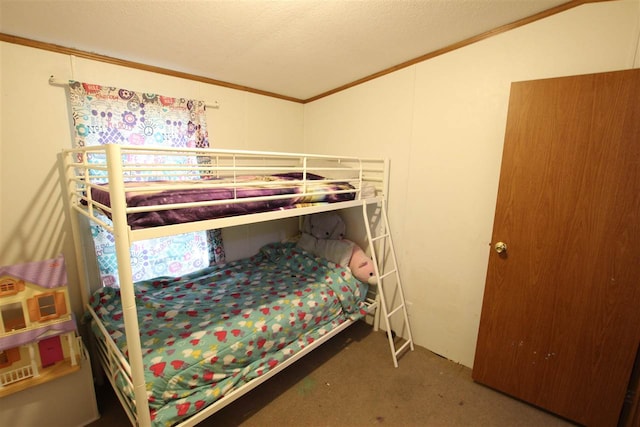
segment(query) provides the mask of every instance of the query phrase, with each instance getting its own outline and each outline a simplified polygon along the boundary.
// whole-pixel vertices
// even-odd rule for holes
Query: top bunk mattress
[[[128,208],[143,208],[141,211],[127,214],[128,225],[133,229],[176,224],[240,215],[352,200],[356,198],[355,187],[347,182],[328,182],[326,178],[315,174],[285,173],[284,174],[244,176],[228,180],[210,180],[125,182],[125,200]],[[111,209],[111,198],[108,183],[91,189],[92,200]],[[105,212],[110,217],[108,208]]]
[[[128,226],[133,229],[167,226],[257,213],[328,204],[375,197],[386,193],[388,166],[386,160],[324,155],[203,149],[165,149],[107,144],[103,146],[86,147],[64,151],[64,158],[70,205],[91,219],[104,226],[111,227],[99,214],[104,214],[114,221],[125,212]]]

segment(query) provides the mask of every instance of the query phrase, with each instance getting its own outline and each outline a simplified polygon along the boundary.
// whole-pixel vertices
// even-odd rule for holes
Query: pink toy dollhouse
[[[77,325],[70,307],[64,258],[60,256],[50,260],[0,267],[0,397],[4,396],[77,370],[82,359],[77,334]]]

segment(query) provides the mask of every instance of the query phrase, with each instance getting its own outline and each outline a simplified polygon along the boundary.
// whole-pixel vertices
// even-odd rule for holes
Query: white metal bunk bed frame
[[[96,337],[98,358],[132,424],[143,426],[151,425],[150,411],[148,406],[138,321],[131,267],[130,248],[132,242],[159,237],[300,216],[355,207],[362,207],[370,254],[373,258],[378,287],[375,298],[367,298],[366,303],[369,313],[374,315],[374,328],[377,329],[380,319],[379,307],[383,309],[383,318],[387,332],[391,330],[390,317],[401,310],[406,341],[398,349],[391,333],[387,333],[394,363],[398,367],[398,356],[409,347],[414,348],[395,254],[388,225],[385,202],[388,191],[389,159],[364,159],[354,157],[238,150],[148,148],[108,144],[106,145],[63,150],[62,156],[68,199],[81,283],[81,292],[84,303],[95,320],[104,337]],[[125,197],[125,176],[143,174],[147,177],[162,177],[164,173],[193,177],[194,173],[228,177],[238,187],[247,184],[234,182],[239,173],[273,173],[274,171],[297,172],[302,174],[303,195],[266,196],[266,199],[307,196],[308,174],[341,174],[345,172],[356,172],[347,181],[353,186],[354,200],[170,225],[133,229],[127,224],[127,214],[137,212],[164,209],[214,205],[221,202],[203,202],[175,205],[158,205],[141,208],[128,207]],[[89,278],[84,261],[80,216],[107,228],[114,235],[129,361],[124,357],[89,305]],[[183,427],[195,425],[256,387],[351,325],[354,321],[347,321],[263,375],[234,390],[177,425]],[[188,157],[199,159],[195,164],[127,164],[126,154]],[[382,284],[388,275],[395,279],[400,301],[395,308],[388,310]],[[90,190],[106,180],[109,184],[111,203],[109,207],[93,201]],[[378,232],[371,230],[367,209],[372,203],[379,207],[382,223]],[[133,391],[134,401],[115,384],[119,376],[128,382]],[[113,226],[96,216],[97,211],[110,212]],[[263,200],[264,196],[223,201],[237,203]],[[362,197],[367,184],[376,190],[372,197]],[[389,251],[391,258],[391,269],[384,266]],[[219,185],[215,179],[209,184],[197,184],[214,188]],[[346,178],[340,177],[325,182],[344,182]],[[100,163],[95,163],[96,158],[102,159]],[[143,401],[146,405],[135,405]],[[332,193],[346,192],[341,190]]]

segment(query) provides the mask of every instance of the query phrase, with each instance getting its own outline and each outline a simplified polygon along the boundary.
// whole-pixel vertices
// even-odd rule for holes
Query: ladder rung
[[[411,340],[407,340],[402,346],[395,351],[395,355],[398,356],[407,346],[411,344],[412,341]]]
[[[394,309],[389,313],[387,315],[388,318],[390,318],[399,310],[403,308],[404,308],[405,304],[403,303],[402,302],[399,306]]]
[[[398,270],[394,269],[380,276],[380,280],[381,280],[394,273]]]
[[[391,317],[395,315],[398,311],[403,310],[404,316],[401,325],[409,338],[396,350],[396,344],[391,333],[388,333],[389,343],[395,367],[399,367],[397,357],[402,352],[410,345],[413,351],[413,340],[410,327],[405,299],[402,288],[401,279],[398,273],[398,268],[386,211],[386,207],[384,199],[382,199],[379,207],[381,214],[382,225],[378,228],[379,235],[374,237],[371,232],[370,221],[366,206],[363,207],[363,217],[369,243],[369,248],[372,254],[373,261],[377,264],[376,269],[376,274],[378,281],[377,293],[375,301],[378,302],[377,308],[383,311],[379,317],[376,311],[374,322],[379,321],[381,316],[385,321],[387,330],[391,332]],[[400,304],[394,308],[391,312],[388,312],[383,283],[383,279],[394,274],[396,275],[396,287],[399,292]],[[380,260],[374,244],[382,239],[388,239],[378,243],[378,249],[380,253]],[[380,272],[379,268],[390,266],[391,270],[387,272]],[[388,259],[384,256],[388,249],[392,257]],[[393,265],[386,264],[388,260]],[[368,307],[374,307],[373,304]]]
[[[372,241],[376,241],[384,238],[390,237],[390,234],[388,233],[375,237],[372,237]]]
[[[365,302],[366,309],[369,314],[373,313],[378,307],[378,302],[368,299]]]

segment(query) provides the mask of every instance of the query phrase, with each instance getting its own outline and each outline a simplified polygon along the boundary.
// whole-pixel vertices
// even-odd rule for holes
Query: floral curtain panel
[[[70,102],[75,133],[74,146],[79,147],[106,144],[142,145],[155,147],[204,148],[209,147],[204,102],[133,91],[100,85],[69,81]],[[136,242],[131,248],[133,279],[137,281],[159,276],[178,276],[224,260],[225,255],[220,230],[213,230]],[[91,224],[91,229],[103,285],[117,287],[117,263],[113,236],[101,227]],[[162,158],[136,155],[135,162],[162,162]],[[182,162],[195,164],[199,161],[194,157],[185,156]]]

